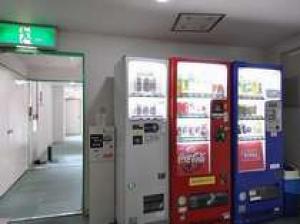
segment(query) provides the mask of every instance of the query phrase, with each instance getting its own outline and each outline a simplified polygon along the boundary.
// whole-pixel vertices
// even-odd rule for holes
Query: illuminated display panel
[[[142,59],[140,60],[130,60],[128,64],[128,104],[128,109],[129,119],[166,119],[167,115],[167,77],[168,73],[167,64],[164,62]]]
[[[12,23],[0,22],[0,45],[5,46],[26,46],[42,48],[47,48],[47,49],[56,47],[56,39],[57,31],[55,27],[46,26],[42,26],[22,24]]]
[[[243,68],[243,67],[238,70],[239,77],[238,88],[239,97],[238,106],[238,115],[239,119],[238,124],[239,141],[238,152],[238,158],[239,160],[238,165],[240,173],[257,171],[264,171],[266,168],[266,143],[265,138],[266,138],[265,115],[265,105],[267,101],[276,100],[281,100],[281,96],[282,92],[281,87],[281,71],[279,70],[260,68]]]
[[[211,173],[211,119],[210,115],[211,111],[211,101],[218,99],[227,99],[227,79],[228,69],[226,65],[221,64],[194,62],[178,62],[177,89],[177,129],[178,167],[181,167],[178,172],[180,176],[184,176],[184,172],[188,175],[206,175]]]

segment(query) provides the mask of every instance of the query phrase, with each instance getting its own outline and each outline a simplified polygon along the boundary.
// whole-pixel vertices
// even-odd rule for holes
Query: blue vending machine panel
[[[233,213],[235,224],[255,223],[275,218],[281,216],[283,211],[283,182],[282,178],[283,170],[283,143],[282,120],[282,71],[281,66],[275,65],[261,65],[238,62],[233,63],[232,104],[232,122],[233,168],[234,209]]]

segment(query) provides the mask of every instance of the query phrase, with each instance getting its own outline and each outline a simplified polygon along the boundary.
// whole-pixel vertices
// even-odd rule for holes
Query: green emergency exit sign
[[[25,24],[21,24],[4,22],[0,22],[0,46],[25,46],[36,47],[42,49],[52,49],[56,47],[56,38],[57,32],[55,27],[48,26],[44,26]]]

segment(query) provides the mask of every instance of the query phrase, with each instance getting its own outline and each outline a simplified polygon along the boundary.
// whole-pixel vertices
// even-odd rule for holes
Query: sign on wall
[[[55,27],[47,26],[43,26],[27,24],[21,24],[5,22],[0,22],[0,46],[25,46],[36,47],[42,49],[54,49],[56,46],[56,39],[57,31]]]

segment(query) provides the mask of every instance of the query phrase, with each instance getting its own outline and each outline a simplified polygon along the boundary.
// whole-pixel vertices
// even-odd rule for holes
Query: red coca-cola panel
[[[177,172],[179,176],[203,175],[205,175],[209,174],[210,170],[210,154],[209,145],[207,144],[179,144],[177,147],[178,159]]]
[[[239,167],[239,171],[242,172],[255,171],[260,170],[265,170],[265,166],[264,145],[262,141],[254,141],[249,142],[239,142],[238,150],[238,154],[239,162],[238,160]]]
[[[230,99],[229,84],[230,64],[226,62],[222,62],[209,60],[190,60],[179,58],[170,58],[170,65],[169,107],[170,127],[170,220],[171,224],[191,224],[198,223],[229,224],[231,221],[230,213],[231,209],[231,161],[230,138]],[[187,67],[189,63],[202,64],[198,67],[194,73],[192,68],[182,77],[182,71],[178,74],[178,65],[182,62],[187,64],[183,65]],[[203,75],[203,79],[199,79],[195,76]],[[220,72],[224,75],[224,79],[220,78]]]

